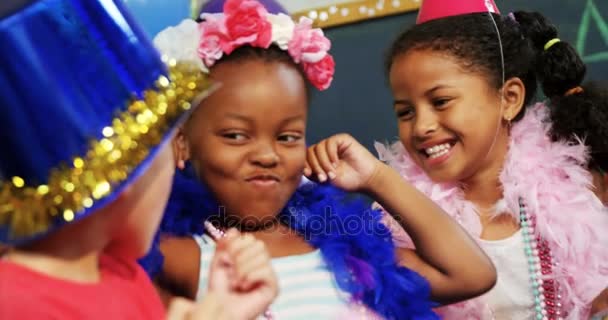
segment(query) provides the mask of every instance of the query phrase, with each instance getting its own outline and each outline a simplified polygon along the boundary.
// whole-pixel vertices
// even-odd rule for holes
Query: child
[[[589,162],[587,166],[593,178],[593,190],[596,195],[604,204],[608,204],[608,177],[606,173],[608,169],[608,87],[601,83],[590,82],[576,87],[565,95],[551,98],[551,134],[554,139],[575,140],[581,139],[589,149]]]
[[[579,84],[584,75],[584,66],[571,46],[557,38],[556,30],[540,14],[521,12],[502,17],[492,1],[452,1],[448,6],[444,1],[427,0],[422,3],[417,24],[398,37],[389,52],[388,70],[401,142],[389,148],[378,145],[379,156],[400,171],[403,177],[429,196],[463,225],[479,242],[498,268],[497,286],[481,298],[445,309],[446,319],[587,319],[592,303],[608,285],[608,219],[600,202],[587,188],[590,181],[584,167],[585,147],[578,143],[551,142],[546,133],[549,129],[546,106],[538,104],[526,109],[535,94],[537,76],[542,81],[544,93],[550,97],[563,96]],[[412,245],[403,233],[398,237],[403,247]]]
[[[174,170],[174,157],[169,143],[175,128],[187,114],[192,99],[205,93],[208,86],[207,77],[198,70],[184,65],[174,65],[167,71],[159,56],[125,11],[121,1],[44,0],[40,1],[4,1],[0,9],[0,41],[3,47],[0,75],[0,149],[0,238],[0,242],[7,251],[0,256],[0,319],[163,319],[166,312],[148,277],[135,261],[148,250],[168,198]],[[240,236],[233,231],[220,244],[209,275],[214,284],[211,296],[197,306],[183,300],[169,309],[169,319],[193,319],[207,313],[227,320],[225,305],[245,299],[258,299],[239,311],[246,315],[264,310],[276,294],[276,283],[266,250],[258,242]],[[242,264],[243,256],[258,255],[255,271]]]
[[[285,14],[270,15],[258,1],[227,0],[221,14],[204,14],[200,25],[188,20],[157,35],[155,42],[163,52],[181,52],[184,60],[199,61],[210,70],[210,77],[223,85],[219,90],[202,103],[176,138],[177,167],[185,171],[192,169],[202,183],[182,177],[176,179],[172,196],[163,224],[165,232],[186,237],[164,239],[159,246],[165,258],[159,282],[171,285],[183,296],[200,298],[206,296],[209,253],[213,251],[213,240],[206,235],[199,236],[203,222],[209,219],[223,229],[234,222],[240,229],[265,243],[273,259],[272,263],[278,275],[281,293],[266,315],[280,319],[330,319],[352,311],[347,317],[360,317],[372,313],[389,319],[435,319],[429,295],[436,301],[447,303],[473,297],[490,289],[495,280],[492,266],[480,250],[446,214],[401,179],[397,173],[378,161],[359,144],[344,135],[344,151],[335,161],[338,170],[332,180],[339,188],[365,192],[393,210],[416,236],[419,252],[408,251],[397,259],[388,231],[380,222],[379,212],[367,210],[361,202],[346,201],[343,193],[330,186],[301,183],[306,161],[305,129],[308,108],[307,81],[320,90],[328,89],[333,76],[334,62],[328,52],[331,42],[305,18],[295,25]],[[406,268],[411,263],[421,266],[429,276],[430,286],[422,277]],[[446,238],[434,237],[435,232],[441,232]],[[315,161],[311,152],[307,160]]]

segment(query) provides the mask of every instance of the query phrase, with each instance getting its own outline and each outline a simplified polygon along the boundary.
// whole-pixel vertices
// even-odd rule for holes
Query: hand
[[[347,134],[337,134],[318,143],[308,148],[306,165],[304,173],[310,179],[321,182],[325,182],[329,179],[332,184],[347,191],[359,191],[368,187],[370,181],[383,164],[377,159],[364,147],[351,136]]]
[[[218,240],[216,251],[211,263],[209,278],[209,285],[208,292],[217,296],[224,305],[228,307],[229,313],[233,319],[254,319],[265,311],[278,294],[278,286],[277,279],[270,261],[270,256],[263,242],[256,239],[250,234],[241,235],[238,231],[232,229],[227,232],[226,236]]]
[[[608,314],[605,313],[608,312],[608,288],[603,291],[594,299],[592,303],[591,316],[593,316],[599,313],[604,312],[604,316],[601,318],[604,319],[608,316]]]
[[[203,300],[197,303],[183,298],[174,298],[169,306],[166,319],[169,320],[204,320],[208,319],[221,320],[238,320],[233,318],[227,313],[227,308],[230,308],[220,300],[213,294],[206,294]]]

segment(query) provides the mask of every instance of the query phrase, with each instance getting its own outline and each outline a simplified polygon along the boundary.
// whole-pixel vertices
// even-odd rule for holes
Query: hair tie
[[[561,41],[559,38],[554,38],[550,40],[544,45],[544,50],[546,51],[552,47],[555,44]]]
[[[508,14],[508,18],[509,18],[516,23],[519,24],[513,12],[511,12]]]
[[[563,95],[566,96],[570,96],[576,94],[578,94],[584,92],[584,90],[581,86],[577,86],[575,87],[570,89]]]

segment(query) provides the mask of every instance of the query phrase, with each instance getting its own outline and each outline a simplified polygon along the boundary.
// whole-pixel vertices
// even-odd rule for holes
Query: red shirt
[[[38,320],[51,319],[121,320],[142,320],[165,319],[165,310],[156,291],[144,270],[137,263],[126,263],[107,256],[102,256],[100,260],[101,280],[94,284],[82,284],[54,278],[31,270],[25,267],[6,261],[0,260],[0,319]]]

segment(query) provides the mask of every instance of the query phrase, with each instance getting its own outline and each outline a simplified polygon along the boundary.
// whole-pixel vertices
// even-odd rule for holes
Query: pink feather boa
[[[526,116],[512,127],[510,148],[500,178],[504,191],[504,201],[500,201],[499,206],[504,206],[502,212],[510,212],[514,219],[518,219],[518,198],[522,197],[531,215],[536,215],[538,233],[549,242],[554,260],[559,264],[554,269],[553,277],[560,285],[563,309],[567,314],[564,319],[587,319],[591,302],[608,284],[608,217],[603,206],[590,190],[591,176],[580,164],[585,163],[587,156],[585,146],[580,143],[551,142],[547,134],[550,125],[546,119],[548,109],[541,103],[528,109]],[[435,183],[410,159],[401,142],[388,146],[376,142],[376,148],[381,159],[400,172],[402,176],[437,203],[472,235],[478,238],[481,233],[481,224],[474,205],[464,199],[464,195],[457,183]],[[491,312],[482,299],[473,299],[466,302],[442,308],[441,313],[448,319],[492,319]],[[395,242],[398,246],[413,247],[411,240],[391,217],[387,215],[386,223],[393,229]]]

